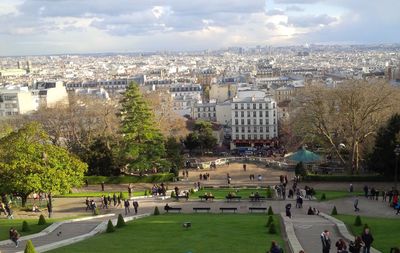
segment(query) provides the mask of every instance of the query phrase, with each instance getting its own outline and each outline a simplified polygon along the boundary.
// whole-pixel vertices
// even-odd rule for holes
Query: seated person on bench
[[[259,191],[257,191],[254,196],[255,201],[259,201],[260,200],[260,196],[258,192]]]
[[[170,205],[169,207],[168,202],[164,207],[165,212],[166,211],[170,210]]]

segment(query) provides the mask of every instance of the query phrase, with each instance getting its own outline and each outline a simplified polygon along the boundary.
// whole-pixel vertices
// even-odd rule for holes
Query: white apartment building
[[[169,90],[172,97],[179,97],[183,96],[198,97],[200,100],[202,93],[202,89],[201,85],[197,84],[179,84],[177,85],[171,86]]]
[[[198,119],[203,120],[215,122],[217,118],[216,113],[216,106],[217,104],[215,100],[213,101],[208,102],[210,103],[203,103],[200,101],[194,105],[192,112],[192,118],[196,120]]]
[[[52,107],[59,103],[68,103],[68,94],[66,88],[63,83],[62,81],[56,81],[54,82],[37,82],[33,85],[32,94],[37,97],[35,98],[38,100],[39,106],[48,107]]]
[[[221,103],[232,98],[236,95],[238,85],[236,84],[232,84],[228,83],[230,84],[212,84],[210,88],[209,95],[210,99],[214,99],[219,103]]]
[[[231,102],[232,101],[228,100],[223,103],[217,103],[216,108],[216,122],[220,124],[230,126],[232,121],[232,115]]]
[[[189,115],[193,115],[193,108],[198,101],[201,101],[202,89],[200,85],[194,84],[188,84],[184,85],[181,84],[170,87],[169,91],[173,100],[173,107],[175,112],[182,116]]]
[[[0,117],[12,116],[17,115],[29,113],[37,110],[39,105],[32,94],[32,92],[28,90],[28,87],[20,87],[14,86],[12,87],[0,89]]]
[[[231,104],[232,116],[232,136],[231,149],[238,147],[261,147],[270,143],[271,139],[278,137],[278,115],[276,102],[271,95],[266,95],[262,97],[234,97]]]

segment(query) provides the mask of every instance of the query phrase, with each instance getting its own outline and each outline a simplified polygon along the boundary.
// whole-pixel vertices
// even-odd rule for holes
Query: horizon
[[[54,1],[42,0],[3,0],[0,6],[0,48],[0,56],[25,56],[83,54],[159,52],[188,52],[208,50],[218,50],[231,47],[240,47],[249,48],[257,46],[292,46],[310,44],[349,45],[394,44],[400,43],[400,32],[397,28],[400,21],[397,11],[400,7],[400,2],[395,0],[384,0],[380,2],[368,2],[361,0],[346,1],[342,0],[265,0],[234,1],[222,0],[209,2],[198,0],[188,2],[177,0],[163,1],[159,0],[145,1],[116,0],[112,2],[108,0],[93,1],[64,0]]]

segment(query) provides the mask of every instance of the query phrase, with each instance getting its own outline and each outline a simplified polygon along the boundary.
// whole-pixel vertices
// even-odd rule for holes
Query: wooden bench
[[[169,213],[170,211],[174,211],[175,213],[175,211],[180,213],[182,209],[183,208],[177,207],[168,207],[170,208],[166,209],[166,212]]]
[[[234,200],[240,201],[241,200],[241,196],[227,196],[225,197],[228,202]]]
[[[214,200],[215,197],[214,196],[210,196],[202,195],[204,196],[199,196],[199,197],[201,201],[205,200],[206,201],[210,200]]]
[[[255,196],[249,196],[250,201],[254,201],[254,202],[266,200],[266,197],[262,196],[257,197]]]
[[[197,211],[205,211],[210,212],[211,208],[209,207],[193,207],[193,212],[194,210],[197,214]]]
[[[220,210],[223,214],[224,211],[233,211],[235,214],[237,210],[237,208],[235,207],[221,207]]]
[[[252,213],[254,211],[261,211],[266,212],[267,208],[265,207],[249,207],[249,211]]]

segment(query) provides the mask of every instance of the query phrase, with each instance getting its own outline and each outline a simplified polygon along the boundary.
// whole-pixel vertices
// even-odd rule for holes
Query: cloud
[[[296,27],[312,27],[324,25],[329,25],[339,20],[335,17],[330,16],[325,14],[324,14],[322,15],[316,15],[296,16],[290,16],[287,23]]]
[[[274,9],[266,11],[266,15],[272,16],[275,15],[283,15],[286,13],[282,10],[280,9]]]
[[[296,12],[303,12],[304,10],[304,9],[296,5],[289,5],[291,6],[287,6],[285,10],[289,12],[289,11]]]
[[[274,0],[275,3],[280,4],[311,4],[324,1],[325,0]]]

